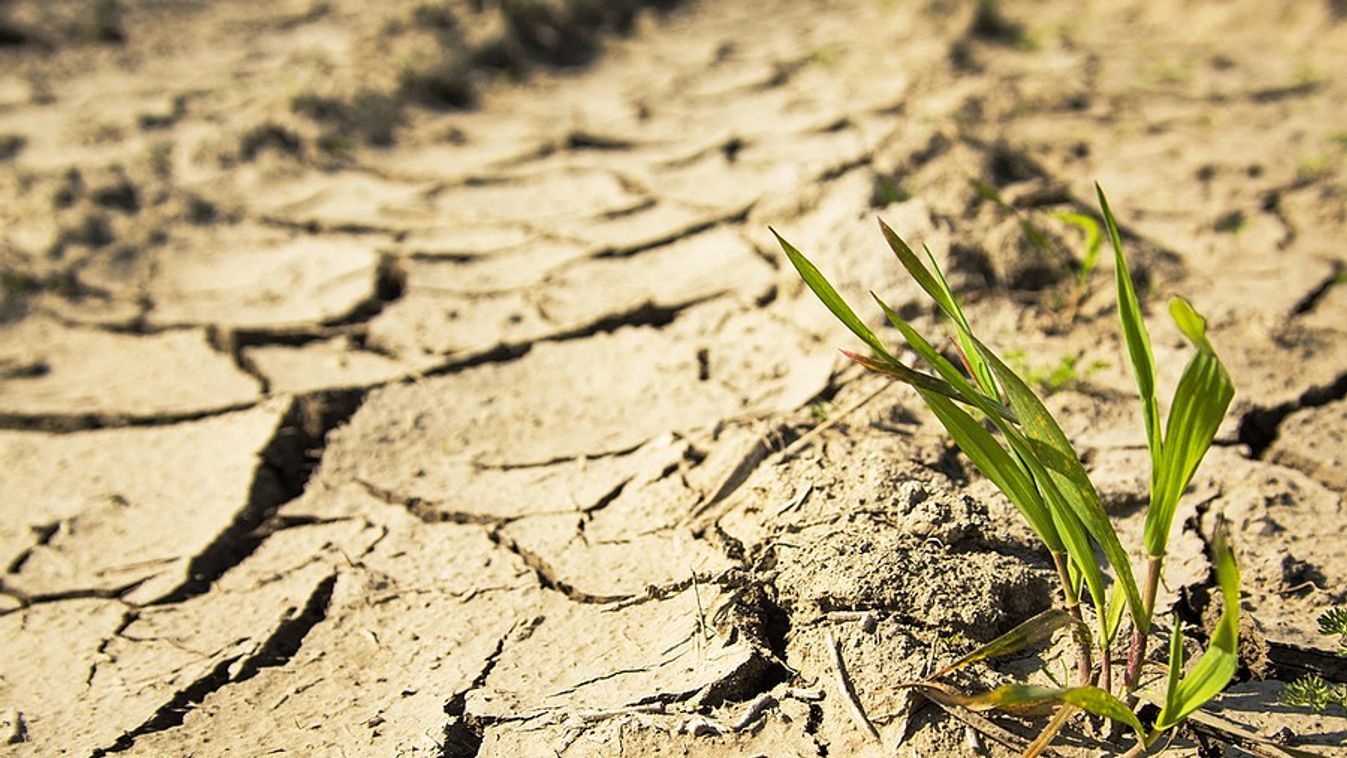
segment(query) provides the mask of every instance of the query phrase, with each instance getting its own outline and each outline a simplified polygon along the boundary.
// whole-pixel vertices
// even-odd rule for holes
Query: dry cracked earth
[[[1230,734],[1273,738],[1305,755],[1347,755],[1343,713],[1305,714],[1277,701],[1285,682],[1307,671],[1347,679],[1314,617],[1347,601],[1347,458],[1347,9],[1339,2],[1006,2],[998,12],[956,1],[574,2],[322,2],[9,0],[0,4],[0,240],[4,279],[0,361],[0,750],[4,755],[1010,755],[1035,725],[975,722],[897,688],[1054,603],[1051,562],[1004,500],[951,447],[913,393],[847,367],[834,348],[856,345],[802,286],[770,239],[770,224],[816,260],[855,304],[872,288],[928,329],[934,314],[884,249],[873,216],[933,248],[982,333],[1046,388],[1131,545],[1138,544],[1147,483],[1141,426],[1112,302],[1110,259],[1082,280],[1083,237],[1055,214],[1093,211],[1093,181],[1111,193],[1144,294],[1166,397],[1186,361],[1185,343],[1164,317],[1164,296],[1184,292],[1206,315],[1239,394],[1184,506],[1161,599],[1200,638],[1211,595],[1205,548],[1218,516],[1230,521],[1244,564],[1245,645],[1239,679],[1209,712],[1230,730],[1185,731],[1176,754],[1278,754]],[[988,688],[1038,664],[1061,669],[1060,651],[971,670],[960,686]],[[1057,752],[1099,754],[1084,724]],[[844,677],[878,732],[870,736],[839,687]]]

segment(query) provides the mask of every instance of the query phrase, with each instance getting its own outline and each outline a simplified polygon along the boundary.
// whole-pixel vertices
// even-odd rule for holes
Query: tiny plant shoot
[[[952,328],[961,366],[953,363],[873,291],[875,303],[929,370],[903,364],[801,252],[772,230],[796,270],[821,302],[870,349],[867,355],[843,351],[853,362],[912,386],[968,458],[1014,505],[1051,553],[1061,584],[1064,607],[1041,614],[925,681],[907,684],[931,697],[974,708],[1020,710],[1032,704],[1060,703],[1058,715],[1030,749],[1031,756],[1043,750],[1074,711],[1083,710],[1133,728],[1138,738],[1132,752],[1139,754],[1224,688],[1236,671],[1240,580],[1235,555],[1223,531],[1213,541],[1211,558],[1225,607],[1207,649],[1195,664],[1185,667],[1181,624],[1175,623],[1169,633],[1163,692],[1153,697],[1163,706],[1153,723],[1144,724],[1134,711],[1147,664],[1157,592],[1179,500],[1212,442],[1235,391],[1206,333],[1206,322],[1184,298],[1169,301],[1169,314],[1195,350],[1179,382],[1163,421],[1156,400],[1155,363],[1118,229],[1104,194],[1096,187],[1106,230],[1114,251],[1118,308],[1123,334],[1138,388],[1150,460],[1150,493],[1142,542],[1147,559],[1143,575],[1136,575],[1083,464],[1056,421],[1027,383],[1000,356],[977,337],[929,248],[924,260],[881,219],[880,231],[903,267],[934,302]],[[1074,628],[1079,644],[1076,686],[1052,688],[1013,684],[971,697],[934,680],[972,661],[1008,654],[1040,641],[1066,625]],[[1115,687],[1112,665],[1125,615],[1131,626],[1123,675]],[[1087,602],[1092,630],[1082,608]]]

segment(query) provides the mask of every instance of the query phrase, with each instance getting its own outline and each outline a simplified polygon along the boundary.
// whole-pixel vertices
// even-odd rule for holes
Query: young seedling
[[[1320,615],[1317,620],[1321,635],[1339,636],[1339,645],[1338,656],[1347,657],[1347,607],[1334,607]]]
[[[1064,608],[1044,613],[921,682],[905,683],[934,699],[974,709],[1024,711],[1027,707],[1060,704],[1058,715],[1029,752],[1041,751],[1075,710],[1083,710],[1131,727],[1138,734],[1138,754],[1224,688],[1236,670],[1240,581],[1235,556],[1223,532],[1214,540],[1211,558],[1226,607],[1206,651],[1185,675],[1181,628],[1171,631],[1163,706],[1154,724],[1143,724],[1135,712],[1167,546],[1179,500],[1210,445],[1233,395],[1233,386],[1206,333],[1206,321],[1181,297],[1170,300],[1169,314],[1196,350],[1179,381],[1163,427],[1155,395],[1154,359],[1115,220],[1101,189],[1098,196],[1108,236],[1114,249],[1118,310],[1139,392],[1151,465],[1150,494],[1143,541],[1147,559],[1144,584],[1137,583],[1130,561],[1075,450],[1060,427],[1027,383],[976,335],[929,249],[925,262],[881,219],[880,230],[899,261],[952,326],[961,367],[949,361],[933,344],[872,291],[877,306],[933,374],[902,363],[805,256],[773,230],[780,245],[809,288],[840,321],[869,347],[869,356],[843,351],[854,362],[912,386],[967,457],[1011,502],[1048,549],[1058,572]],[[1013,683],[981,695],[967,695],[936,679],[972,661],[1008,654],[1040,641],[1064,626],[1071,627],[1079,643],[1076,686],[1048,688]],[[1133,626],[1123,681],[1115,693],[1111,653],[1126,614]],[[1091,605],[1095,629],[1089,632],[1081,601]]]
[[[1327,681],[1317,674],[1310,674],[1297,679],[1286,686],[1281,697],[1284,704],[1296,707],[1307,708],[1317,713],[1321,713],[1330,705],[1336,705],[1347,712],[1347,684],[1335,684]],[[1347,607],[1335,607],[1326,611],[1317,618],[1320,634],[1339,637],[1338,656],[1347,657]]]
[[[1317,674],[1311,674],[1302,677],[1286,685],[1281,696],[1282,702],[1286,705],[1299,708],[1305,708],[1316,713],[1323,713],[1330,705],[1335,705],[1347,712],[1347,685],[1330,683]]]

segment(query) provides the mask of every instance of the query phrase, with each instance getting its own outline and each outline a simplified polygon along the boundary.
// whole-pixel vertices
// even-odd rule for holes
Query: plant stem
[[[1144,741],[1139,740],[1131,749],[1120,755],[1120,758],[1138,758],[1147,754],[1150,746]]]
[[[1151,556],[1148,561],[1147,577],[1143,597],[1143,618],[1134,624],[1124,681],[1125,688],[1129,691],[1135,689],[1139,682],[1143,670],[1149,631],[1149,624],[1153,615],[1156,596],[1164,558],[1164,554],[1156,556]]]
[[[1067,612],[1083,626],[1083,618],[1081,613],[1079,600],[1069,574],[1066,556],[1060,553],[1053,552],[1052,556],[1062,585]],[[1089,642],[1080,639],[1080,627],[1072,630],[1073,638],[1078,642],[1078,674],[1079,684],[1084,685],[1091,684],[1092,664]]]
[[[1106,647],[1103,652],[1101,663],[1100,688],[1107,692],[1111,692],[1112,681],[1111,664],[1111,650]]]

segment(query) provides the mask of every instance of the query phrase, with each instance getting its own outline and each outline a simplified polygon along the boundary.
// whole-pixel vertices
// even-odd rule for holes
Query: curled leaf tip
[[[1169,309],[1171,316],[1180,330],[1195,344],[1199,346],[1205,346],[1207,340],[1206,336],[1207,322],[1183,297],[1173,296],[1169,301]]]

